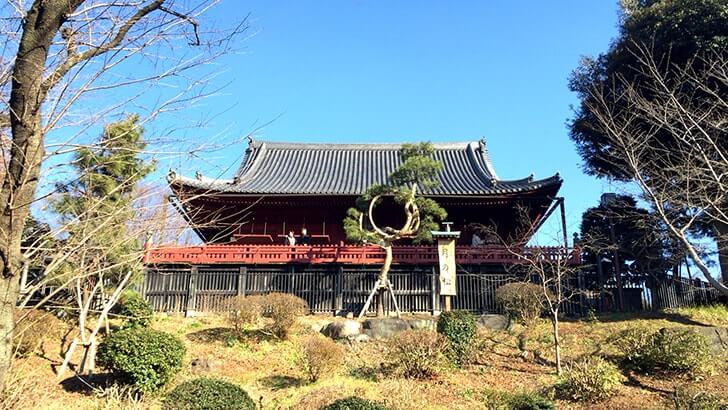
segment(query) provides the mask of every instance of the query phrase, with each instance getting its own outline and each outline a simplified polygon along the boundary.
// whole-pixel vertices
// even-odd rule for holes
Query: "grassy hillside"
[[[304,318],[291,340],[281,341],[256,329],[247,330],[242,337],[236,338],[223,316],[186,318],[157,315],[152,327],[179,335],[187,345],[186,367],[167,390],[197,374],[217,376],[240,385],[265,409],[316,409],[340,397],[355,395],[379,401],[394,409],[457,409],[494,408],[499,393],[534,392],[549,396],[556,379],[551,348],[550,324],[544,321],[529,333],[526,346],[531,355],[525,360],[517,347],[515,334],[521,330],[517,327],[512,331],[479,331],[476,351],[470,364],[462,369],[448,369],[432,380],[417,381],[398,378],[387,373],[384,364],[387,347],[385,342],[351,343],[343,342],[346,353],[345,363],[336,375],[313,383],[306,382],[299,364],[300,343],[309,333],[311,324],[331,318],[312,316]],[[160,396],[134,400],[124,389],[86,386],[76,378],[69,378],[59,384],[52,371],[60,362],[61,340],[45,340],[42,353],[20,358],[15,361],[11,390],[15,395],[4,403],[5,408],[91,409],[100,408],[160,408]],[[728,326],[728,308],[716,307],[685,309],[645,315],[606,315],[591,321],[564,321],[562,334],[565,359],[570,360],[581,356],[598,354],[607,356],[620,354],[608,341],[621,330],[638,326],[646,326],[654,329],[679,326]],[[718,371],[698,382],[681,376],[659,377],[625,371],[626,380],[615,397],[600,403],[582,404],[556,400],[557,408],[622,409],[674,408],[673,397],[676,388],[687,386],[728,399],[726,357],[719,357]],[[211,368],[198,371],[190,364],[196,360],[204,360]]]

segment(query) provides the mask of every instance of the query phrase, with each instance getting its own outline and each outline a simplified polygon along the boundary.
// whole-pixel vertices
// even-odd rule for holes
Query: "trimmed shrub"
[[[444,352],[447,348],[447,341],[441,334],[428,330],[421,329],[417,330],[408,330],[395,335],[388,341],[388,357],[395,372],[405,378],[424,379],[431,378],[438,374],[447,362]]]
[[[514,393],[505,395],[505,404],[507,405],[509,410],[554,410],[555,407],[552,401],[536,393],[523,393]]]
[[[146,327],[150,324],[153,314],[153,310],[151,306],[139,293],[131,291],[126,291],[121,296],[115,310],[117,314],[123,318],[124,322],[124,327],[132,327],[137,326]]]
[[[709,343],[703,335],[684,329],[671,329],[663,328],[656,332],[641,327],[626,330],[620,333],[614,342],[623,355],[623,361],[625,365],[638,371],[647,372],[686,373],[693,377],[709,373],[712,369],[712,354]]]
[[[452,311],[448,312],[443,312],[440,316],[437,323],[437,331],[448,339],[448,346],[447,353],[449,358],[455,365],[460,366],[464,364],[468,359],[474,343],[476,330],[475,318],[469,311]]]
[[[554,410],[555,406],[553,402],[547,398],[535,392],[517,392],[515,393],[486,390],[484,393],[484,398],[488,409],[497,410]]]
[[[184,343],[177,337],[171,334],[142,327],[132,327],[117,331],[104,338],[98,348],[97,360],[100,365],[113,372],[115,377],[143,393],[153,392],[166,383],[179,371],[186,351]]]
[[[546,297],[541,286],[533,283],[527,283],[515,282],[503,285],[496,289],[496,300],[502,307],[510,319],[529,325],[533,324],[541,315],[545,309]]]
[[[228,316],[228,320],[237,334],[241,333],[246,326],[256,326],[259,322],[261,318],[263,307],[263,296],[239,296],[234,298],[232,302],[231,309]]]
[[[184,382],[176,387],[165,396],[162,407],[165,410],[223,410],[227,409],[236,410],[256,410],[256,405],[245,390],[235,384],[221,380],[209,378],[199,378]]]
[[[572,400],[593,402],[603,400],[613,395],[615,391],[624,378],[617,366],[597,356],[593,356],[578,360],[567,366],[565,373],[556,384],[556,390],[563,397]]]
[[[273,323],[267,326],[267,329],[277,337],[283,339],[287,338],[293,326],[296,324],[298,317],[305,315],[309,310],[307,302],[295,295],[282,293],[271,293],[263,296],[263,316],[273,319]]]
[[[339,399],[330,404],[320,408],[320,410],[387,410],[387,407],[377,402],[366,399],[353,396],[350,397]]]
[[[728,402],[724,402],[720,397],[691,388],[681,387],[677,387],[675,391],[673,399],[674,409],[677,410],[719,410],[728,409]]]
[[[314,382],[325,376],[333,374],[342,365],[344,358],[345,351],[339,344],[328,338],[320,336],[313,336],[304,341],[302,354],[300,361],[301,366],[309,381]]]

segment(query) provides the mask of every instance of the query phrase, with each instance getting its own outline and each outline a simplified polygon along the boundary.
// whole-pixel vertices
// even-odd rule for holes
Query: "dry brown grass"
[[[462,369],[450,369],[431,380],[409,380],[392,376],[383,371],[388,351],[387,343],[377,342],[342,345],[346,352],[343,364],[335,376],[306,384],[306,375],[297,363],[301,344],[311,336],[311,331],[298,330],[287,340],[280,340],[253,329],[242,332],[242,337],[237,337],[224,316],[212,316],[193,318],[158,315],[152,327],[179,335],[187,345],[186,367],[169,388],[194,376],[189,364],[194,359],[206,359],[211,365],[211,371],[205,375],[219,377],[241,385],[256,402],[261,398],[265,409],[316,409],[339,398],[355,395],[382,402],[397,410],[450,409],[485,408],[482,391],[486,388],[501,391],[537,391],[551,387],[556,379],[552,365],[548,323],[539,323],[528,341],[528,349],[539,350],[540,360],[524,361],[519,356],[515,337],[505,332],[479,332],[478,353],[474,363]],[[68,391],[56,382],[51,366],[58,360],[31,356],[16,361],[12,376],[23,383],[16,409],[37,408],[63,409],[132,408],[159,408],[159,398],[147,398],[143,403],[133,403],[121,394],[99,397],[94,393]],[[641,318],[624,315],[604,317],[600,322],[565,321],[562,326],[565,360],[598,353],[613,354],[603,341],[620,330],[639,324],[654,328],[681,325],[688,317],[669,315]],[[670,395],[676,386],[691,383],[684,379],[663,380],[629,373],[629,381],[620,387],[616,395],[605,402],[585,405],[559,401],[558,408],[630,409],[635,408],[667,408],[670,404]],[[721,373],[705,379],[697,386],[714,394],[728,394],[725,384],[727,373],[724,368]],[[306,329],[305,322],[321,321],[321,317],[306,316],[300,329]]]

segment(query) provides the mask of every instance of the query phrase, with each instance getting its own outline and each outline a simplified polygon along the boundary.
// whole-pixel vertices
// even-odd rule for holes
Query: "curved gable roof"
[[[170,184],[174,187],[188,187],[227,193],[277,195],[359,195],[373,184],[386,184],[389,176],[401,163],[400,152],[402,144],[319,144],[252,141],[233,180],[216,180],[203,177],[187,178],[170,173]],[[532,176],[524,179],[508,181],[498,179],[483,141],[462,143],[433,143],[435,158],[443,164],[443,170],[437,175],[440,183],[438,187],[425,191],[426,196],[477,196],[530,191],[549,186],[558,189],[562,181],[558,174],[546,179],[535,181]]]

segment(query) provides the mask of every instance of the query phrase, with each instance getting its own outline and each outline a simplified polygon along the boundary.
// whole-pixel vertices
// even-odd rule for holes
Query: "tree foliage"
[[[645,47],[650,53],[669,82],[682,82],[680,70],[688,65],[698,76],[709,68],[702,57],[710,55],[728,56],[728,6],[724,0],[637,0],[623,3],[623,16],[618,37],[612,43],[607,52],[595,58],[586,58],[572,74],[570,85],[571,90],[577,93],[581,102],[570,125],[571,137],[584,161],[584,168],[590,174],[628,180],[632,177],[627,173],[609,137],[603,130],[596,115],[590,107],[595,103],[593,89],[598,88],[610,91],[604,94],[615,116],[627,112],[633,108],[625,88],[629,83],[640,96],[649,100],[653,98],[659,85],[655,83],[654,78],[642,69]],[[690,96],[700,104],[709,105],[714,98],[725,98],[728,86],[717,79],[710,79],[709,87],[717,92],[712,95],[683,82],[682,92]],[[653,136],[662,145],[669,147],[676,136],[667,129]],[[666,163],[687,160],[676,151],[659,158]],[[647,117],[635,126],[647,129],[654,125]],[[722,138],[724,144],[728,144],[728,139]]]
[[[59,214],[67,229],[67,243],[82,243],[86,251],[78,254],[85,262],[79,260],[71,261],[77,269],[84,264],[93,265],[92,269],[100,269],[109,271],[112,278],[119,278],[133,266],[140,247],[139,243],[128,235],[126,225],[133,215],[132,201],[133,197],[132,193],[137,183],[153,170],[153,164],[142,155],[146,145],[143,138],[144,130],[138,123],[138,116],[131,115],[124,119],[105,126],[97,144],[79,149],[74,155],[73,164],[78,176],[76,180],[56,185],[61,195],[52,202],[52,208]]]
[[[623,15],[618,36],[606,52],[595,59],[586,59],[572,75],[570,87],[580,97],[580,104],[570,125],[571,137],[584,161],[586,171],[594,175],[635,182],[672,237],[681,243],[689,256],[714,287],[728,295],[728,287],[714,280],[694,241],[696,234],[707,234],[716,239],[724,282],[728,283],[728,216],[725,212],[728,198],[724,177],[728,171],[728,129],[725,125],[728,109],[728,6],[724,0],[634,0],[623,2]]]
[[[627,274],[660,276],[683,261],[685,255],[684,250],[667,232],[654,216],[646,209],[638,207],[635,198],[629,195],[616,195],[613,201],[587,209],[582,216],[581,227],[581,245],[584,250],[582,259],[586,264],[595,265],[602,254],[610,258],[615,251],[619,255],[620,271]],[[609,277],[612,273],[613,264],[603,265]],[[614,243],[611,238],[612,226],[614,231]]]

